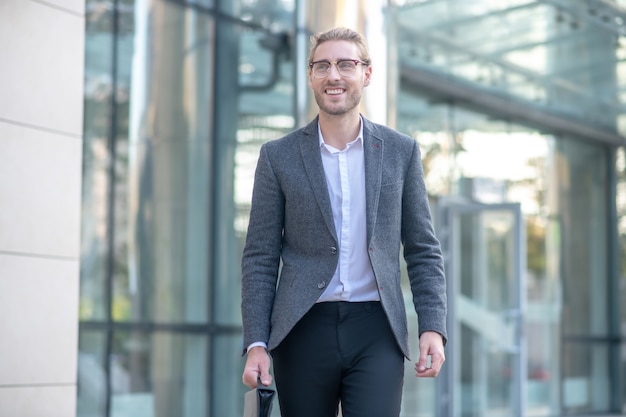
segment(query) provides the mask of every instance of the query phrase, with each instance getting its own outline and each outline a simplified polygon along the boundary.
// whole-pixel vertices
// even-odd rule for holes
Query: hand
[[[415,364],[416,376],[419,377],[435,377],[438,375],[445,360],[442,336],[438,333],[433,331],[425,331],[420,337],[419,343],[420,355],[419,361]],[[427,359],[429,355],[431,358],[431,366],[427,367]]]
[[[245,385],[252,389],[257,387],[257,377],[260,376],[261,382],[264,386],[269,386],[272,382],[272,377],[269,373],[270,363],[270,358],[265,348],[261,346],[256,346],[249,350],[247,354],[247,358],[242,377],[242,380]]]

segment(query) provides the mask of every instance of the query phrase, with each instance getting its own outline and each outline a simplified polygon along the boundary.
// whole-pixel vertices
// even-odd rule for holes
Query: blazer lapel
[[[366,204],[367,232],[367,240],[369,244],[375,226],[382,179],[383,147],[384,143],[382,139],[375,134],[372,123],[367,120],[363,117],[362,119],[364,124],[363,129],[364,156],[365,172]]]
[[[326,225],[333,236],[337,239],[330,200],[328,192],[325,174],[321,158],[318,129],[318,120],[317,116],[312,122],[303,129],[303,135],[300,146],[301,150],[302,160],[314,194],[316,201],[325,221]]]

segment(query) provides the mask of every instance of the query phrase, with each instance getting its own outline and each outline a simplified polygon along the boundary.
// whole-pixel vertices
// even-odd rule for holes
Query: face
[[[320,111],[332,115],[337,116],[356,111],[362,95],[363,88],[369,85],[372,71],[370,66],[359,64],[355,75],[351,77],[343,77],[337,70],[336,65],[332,65],[330,72],[325,78],[317,79],[309,72],[309,85],[313,92]],[[318,46],[313,57],[313,61],[326,60],[330,62],[335,62],[342,59],[360,59],[358,47],[354,43],[347,41],[327,41]]]

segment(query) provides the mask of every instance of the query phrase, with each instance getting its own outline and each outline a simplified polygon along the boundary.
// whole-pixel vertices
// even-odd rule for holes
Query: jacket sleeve
[[[419,329],[420,335],[425,331],[435,331],[443,335],[444,345],[447,341],[446,322],[447,306],[445,277],[441,247],[434,231],[418,144],[415,141],[404,183],[402,207],[402,241],[404,248],[404,256],[415,308],[418,316]]]
[[[241,304],[243,331],[243,345],[244,353],[247,346],[254,342],[268,342],[270,331],[270,322],[273,302],[276,292],[276,286],[278,277],[284,221],[285,199],[280,187],[280,183],[273,170],[267,147],[262,145],[255,174],[249,223],[242,259]]]

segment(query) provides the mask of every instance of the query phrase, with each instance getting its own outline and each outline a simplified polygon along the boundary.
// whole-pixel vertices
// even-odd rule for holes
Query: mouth
[[[345,93],[345,89],[341,88],[329,88],[325,90],[326,95],[335,96]]]

